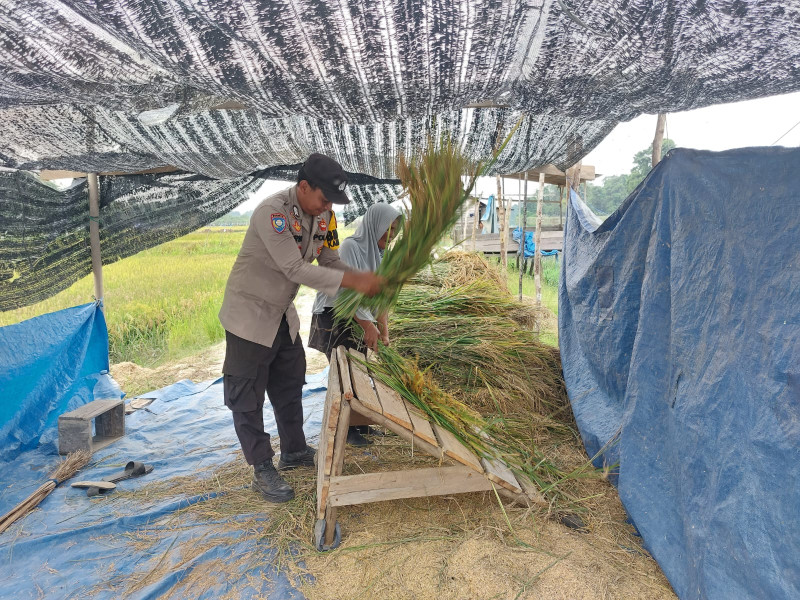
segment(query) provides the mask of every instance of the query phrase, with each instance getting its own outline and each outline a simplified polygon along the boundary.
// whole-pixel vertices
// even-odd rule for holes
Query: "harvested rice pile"
[[[569,413],[558,350],[540,343],[531,328],[536,322],[537,312],[515,301],[505,287],[498,273],[478,255],[452,252],[421,273],[402,289],[390,325],[393,346],[380,348],[377,362],[370,367],[375,376],[427,415],[428,419],[446,429],[479,456],[502,461],[517,474],[526,476],[551,500],[562,498],[560,484],[574,477],[592,475],[594,471],[587,465],[569,472],[562,470],[538,449],[537,439],[544,430],[563,429],[570,426],[549,416],[560,411],[562,421]]]
[[[476,253],[452,252],[418,274],[401,292],[391,320],[390,328],[394,349],[404,356],[416,358],[420,368],[429,372],[435,382],[483,414],[529,415],[531,411],[546,415],[564,407],[567,401],[558,349],[539,342],[534,327],[542,310],[517,302],[508,291],[500,273]]]

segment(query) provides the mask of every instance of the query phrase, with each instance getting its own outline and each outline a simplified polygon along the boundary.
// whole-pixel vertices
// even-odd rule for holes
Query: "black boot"
[[[316,463],[316,450],[308,446],[304,450],[292,453],[281,453],[278,464],[278,470],[281,471],[288,470],[303,466],[314,466]]]
[[[352,426],[348,428],[347,443],[354,446],[364,446],[372,444],[373,442],[364,437],[359,430],[358,426]]]
[[[295,496],[293,489],[285,482],[275,468],[271,458],[263,462],[254,466],[253,488],[259,491],[267,501],[275,503],[282,503],[292,500]]]

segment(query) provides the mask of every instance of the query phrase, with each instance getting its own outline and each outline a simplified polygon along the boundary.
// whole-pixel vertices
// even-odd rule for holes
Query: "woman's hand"
[[[378,348],[378,340],[380,337],[380,332],[374,323],[369,320],[362,320],[357,317],[355,319],[364,331],[364,336],[363,340],[365,345],[370,349],[377,352]]]
[[[390,345],[390,342],[388,328],[388,315],[384,312],[378,316],[378,327],[383,345],[388,346]]]

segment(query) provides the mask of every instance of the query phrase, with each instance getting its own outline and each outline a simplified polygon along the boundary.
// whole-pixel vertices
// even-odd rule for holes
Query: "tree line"
[[[585,200],[589,207],[598,215],[605,216],[613,212],[635,189],[644,179],[651,169],[652,155],[652,148],[648,147],[636,153],[633,158],[634,167],[629,174],[609,176],[604,177],[601,185],[589,183],[586,187],[586,196]],[[667,138],[662,141],[662,157],[670,150],[677,146],[673,140]]]

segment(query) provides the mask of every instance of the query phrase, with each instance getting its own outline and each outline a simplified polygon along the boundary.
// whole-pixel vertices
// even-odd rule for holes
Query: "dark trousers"
[[[305,382],[306,360],[300,336],[293,342],[290,336],[288,324],[284,316],[272,347],[268,347],[246,340],[226,331],[226,354],[223,366],[223,388],[225,405],[232,411],[234,426],[245,458],[250,465],[259,464],[274,457],[269,434],[264,431],[263,408],[266,392],[271,403],[278,431],[282,453],[297,452],[306,449],[306,441],[303,429],[302,388]]]

